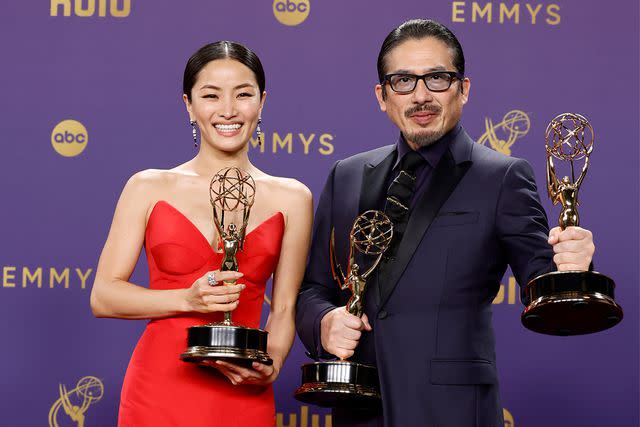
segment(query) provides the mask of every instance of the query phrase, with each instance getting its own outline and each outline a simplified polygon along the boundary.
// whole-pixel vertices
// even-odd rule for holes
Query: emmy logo
[[[58,413],[61,407],[69,418],[76,423],[77,427],[84,427],[85,413],[92,404],[100,400],[104,393],[104,388],[103,384],[98,378],[91,376],[87,376],[80,379],[77,383],[75,388],[68,391],[65,385],[59,383],[59,394],[60,396],[52,406],[49,413],[49,427],[59,427],[58,420]]]
[[[488,141],[491,147],[495,150],[506,155],[511,155],[511,147],[515,141],[528,133],[530,128],[530,120],[526,113],[520,110],[512,110],[505,114],[501,122],[494,125],[490,118],[485,118],[485,123],[486,131],[479,139],[477,143],[484,144]]]

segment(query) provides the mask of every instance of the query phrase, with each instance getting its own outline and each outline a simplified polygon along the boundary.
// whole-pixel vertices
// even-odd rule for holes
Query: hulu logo
[[[276,422],[276,427],[332,427],[332,422],[331,415],[324,415],[324,425],[319,424],[321,415],[313,414],[309,418],[309,410],[308,406],[301,406],[300,409],[299,424],[298,422],[298,414],[289,414],[287,423],[284,422],[284,414],[280,413],[277,413]]]

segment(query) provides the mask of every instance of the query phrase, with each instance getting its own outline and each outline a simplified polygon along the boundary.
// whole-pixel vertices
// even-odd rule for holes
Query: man
[[[530,166],[524,160],[508,157],[473,142],[458,123],[469,96],[470,82],[464,75],[464,58],[461,46],[449,29],[431,20],[411,20],[400,25],[384,40],[378,59],[379,84],[374,89],[381,109],[400,130],[398,142],[337,162],[330,174],[317,209],[310,260],[297,305],[297,332],[314,359],[335,356],[377,366],[382,394],[381,408],[368,410],[334,409],[334,426],[366,426],[503,427],[503,417],[498,390],[491,312],[491,305],[508,264],[521,286],[537,275],[553,270],[588,270],[594,250],[591,232],[577,227],[549,230]],[[396,235],[374,277],[368,279],[364,314],[361,319],[348,313],[343,306],[350,294],[340,291],[332,278],[328,254],[330,233],[335,228],[337,258],[347,260],[349,230],[356,216],[369,209],[384,209],[393,221]]]

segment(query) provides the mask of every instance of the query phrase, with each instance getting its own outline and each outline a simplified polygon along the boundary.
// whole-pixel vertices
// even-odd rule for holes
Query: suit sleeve
[[[532,168],[526,160],[516,159],[509,167],[504,177],[500,195],[498,201],[496,222],[500,240],[515,278],[522,288],[532,279],[538,275],[555,270],[555,266],[553,262],[553,249],[547,242],[549,230],[547,218],[540,201]]]
[[[308,264],[298,297],[296,311],[296,326],[299,337],[307,349],[310,357],[314,359],[333,357],[322,349],[320,337],[320,321],[325,314],[336,307],[339,301],[339,289],[332,276],[329,257],[329,245],[332,222],[335,172],[338,162],[331,171],[319,200],[314,221],[313,232]]]

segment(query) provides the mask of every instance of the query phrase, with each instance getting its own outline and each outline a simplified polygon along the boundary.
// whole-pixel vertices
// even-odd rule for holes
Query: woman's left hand
[[[273,365],[266,365],[261,363],[255,362],[252,363],[252,368],[246,368],[227,362],[219,360],[215,362],[215,365],[218,370],[229,379],[232,384],[237,385],[245,384],[254,385],[267,385],[272,383],[277,377],[280,371]]]

